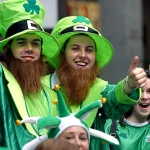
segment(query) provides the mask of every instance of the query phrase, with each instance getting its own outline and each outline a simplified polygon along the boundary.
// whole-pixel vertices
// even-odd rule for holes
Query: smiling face
[[[147,83],[145,87],[143,88],[142,89],[142,97],[138,104],[134,105],[133,108],[132,115],[134,115],[137,119],[138,120],[140,121],[138,122],[143,122],[147,120],[147,119],[150,114],[150,80],[148,77],[147,79]]]
[[[89,143],[87,134],[85,130],[86,129],[81,128],[83,127],[75,126],[74,126],[67,128],[59,137],[59,139],[64,140],[65,140],[78,146],[79,150],[88,150],[89,148]]]
[[[39,59],[40,58],[41,50],[41,39],[38,35],[34,34],[24,34],[20,35],[13,39],[11,43],[10,48],[12,52],[12,53],[16,59],[19,59],[23,61],[23,62],[27,61],[31,61],[32,62]]]
[[[94,65],[95,61],[95,57],[96,53],[94,40],[89,36],[85,35],[75,35],[71,37],[68,42],[65,49],[65,54],[67,62],[75,69],[83,69],[83,70],[92,68]]]

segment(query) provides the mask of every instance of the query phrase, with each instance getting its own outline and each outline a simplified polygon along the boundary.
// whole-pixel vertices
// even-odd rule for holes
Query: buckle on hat
[[[40,30],[39,26],[31,20],[27,20],[27,23],[28,29],[35,30]]]
[[[88,31],[88,27],[83,25],[75,25],[77,26],[73,26],[73,31],[82,31],[87,32]]]

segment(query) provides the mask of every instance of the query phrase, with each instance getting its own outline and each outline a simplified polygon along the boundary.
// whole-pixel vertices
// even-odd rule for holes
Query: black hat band
[[[22,20],[24,21],[20,21],[13,24],[9,27],[7,31],[5,39],[6,38],[7,38],[20,32],[27,30],[38,30],[43,31],[43,29],[37,24],[31,20]]]
[[[96,34],[99,34],[98,31],[95,30],[89,27],[82,25],[78,25],[76,26],[72,26],[68,28],[67,28],[60,33],[60,35],[70,32],[88,32]]]

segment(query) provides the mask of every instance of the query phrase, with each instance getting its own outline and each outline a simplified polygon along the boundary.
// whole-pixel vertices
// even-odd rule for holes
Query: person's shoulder
[[[0,60],[0,71],[3,72],[9,72],[10,73],[7,68],[7,64],[6,66],[5,62],[1,62]]]
[[[41,83],[49,87],[50,82],[50,78],[51,74],[44,76],[41,77]]]
[[[106,81],[102,79],[97,77],[95,81],[95,83],[107,83],[108,85],[108,81]]]
[[[0,61],[0,65],[2,65],[6,68],[7,68],[7,64],[3,61]]]
[[[42,80],[48,80],[50,78],[51,74],[47,74],[49,75],[42,76],[41,79]]]
[[[4,147],[0,147],[0,150],[10,150],[8,148]]]

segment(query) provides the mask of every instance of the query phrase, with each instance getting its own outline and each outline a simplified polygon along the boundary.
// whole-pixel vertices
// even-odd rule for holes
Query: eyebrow
[[[76,132],[70,132],[66,133],[66,135],[69,134],[74,134]],[[83,132],[79,133],[82,135],[87,135],[87,133]]]
[[[15,40],[17,41],[26,40],[26,38],[19,38],[17,39]],[[41,42],[41,39],[33,39],[34,41]]]
[[[77,44],[73,44],[70,46],[80,46]]]
[[[72,44],[72,46],[81,46],[77,44],[76,44]],[[91,45],[87,46],[87,47],[96,48],[93,46],[89,46]]]
[[[82,135],[87,135],[87,133],[83,132],[79,133]]]

